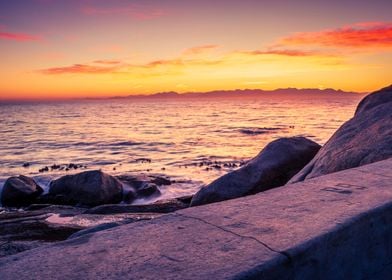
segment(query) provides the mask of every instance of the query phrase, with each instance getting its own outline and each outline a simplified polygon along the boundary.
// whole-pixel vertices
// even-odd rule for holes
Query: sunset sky
[[[0,0],[0,99],[104,96],[142,94],[166,91],[182,92],[253,88],[271,89],[288,87],[309,88],[330,88],[364,92],[370,91],[392,84],[392,0],[334,0],[326,1],[304,0],[290,1],[238,0],[111,0]]]

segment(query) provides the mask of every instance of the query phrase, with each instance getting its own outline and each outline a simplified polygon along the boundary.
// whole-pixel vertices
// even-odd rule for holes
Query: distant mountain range
[[[328,88],[329,89],[313,89],[311,88],[307,89],[287,88],[282,89],[271,90],[253,89],[248,89],[226,90],[220,90],[205,92],[198,92],[178,93],[173,91],[165,92],[161,92],[153,94],[145,95],[135,95],[121,96],[111,97],[108,99],[165,99],[182,98],[180,99],[189,98],[242,98],[246,97],[277,96],[275,97],[284,96],[293,96],[303,97],[314,96],[335,97],[344,96],[361,95],[366,93],[350,92]]]
[[[143,94],[123,96],[105,97],[92,97],[70,98],[35,99],[12,99],[0,100],[0,105],[5,104],[11,104],[28,103],[32,102],[34,103],[47,102],[89,100],[100,100],[127,99],[131,100],[168,99],[215,99],[222,99],[235,98],[239,99],[250,98],[260,98],[264,97],[273,98],[283,97],[290,98],[322,98],[353,97],[357,96],[360,97],[365,93],[353,92],[331,89],[310,89],[285,88],[283,89],[268,90],[256,89],[220,90],[205,92],[198,92],[178,93],[173,91],[165,92],[161,92],[153,94]]]

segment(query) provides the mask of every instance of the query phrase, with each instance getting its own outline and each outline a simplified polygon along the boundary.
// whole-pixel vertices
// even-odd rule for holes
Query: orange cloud
[[[152,61],[142,66],[145,67],[152,67],[168,65],[182,65],[185,63],[180,59],[171,59],[167,60],[158,60]]]
[[[53,75],[60,74],[106,74],[114,72],[114,71],[119,68],[115,66],[102,66],[83,64],[74,64],[74,65],[62,67],[57,67],[39,70],[38,72],[39,72],[43,74]]]
[[[97,60],[92,63],[107,65],[112,65],[121,64],[121,61],[115,60]]]
[[[219,47],[218,45],[203,45],[187,49],[175,57],[168,59],[160,59],[138,64],[132,64],[126,61],[114,60],[96,60],[90,63],[80,64],[75,64],[68,66],[51,68],[38,70],[38,73],[51,75],[64,74],[72,74],[76,73],[81,74],[128,74],[148,76],[164,75],[172,72],[179,73],[191,67],[206,67],[220,65],[230,68],[230,65],[243,64],[256,64],[260,61],[259,56],[265,62],[263,55],[270,56],[269,61],[281,62],[283,57],[298,57],[323,65],[328,64],[332,65],[342,64],[342,61],[336,59],[341,57],[325,51],[299,50],[293,49],[277,49],[271,48],[263,50],[234,51],[223,54],[217,54],[210,56],[208,51],[213,50]],[[189,56],[194,53],[196,56]]]
[[[344,26],[344,27],[332,30],[327,30],[316,32],[305,32],[295,33],[292,35],[284,38],[280,40],[280,43],[284,45],[316,45],[330,47],[364,48],[392,48],[392,23],[370,22],[366,22],[364,23],[359,23],[349,26]]]
[[[214,50],[220,47],[221,46],[217,45],[209,44],[211,45],[206,45],[198,46],[186,49],[183,53],[185,55],[195,55],[200,54]]]
[[[262,55],[277,55],[282,56],[299,57],[314,56],[323,55],[322,53],[318,52],[311,51],[307,51],[288,49],[270,49],[266,50],[263,50],[245,51],[239,53],[250,55],[257,55],[255,56]]]
[[[49,75],[68,74],[98,74],[121,73],[129,73],[135,70],[155,69],[159,70],[159,68],[164,67],[176,67],[197,66],[201,65],[202,66],[217,65],[223,61],[218,59],[213,60],[197,59],[185,59],[181,57],[176,57],[178,58],[168,59],[156,60],[142,64],[131,64],[124,62],[116,60],[97,60],[87,64],[75,64],[68,66],[60,67],[56,67],[38,70],[36,72]],[[150,71],[149,74],[154,75]]]
[[[29,34],[23,33],[15,33],[0,31],[0,39],[7,40],[22,42],[31,41],[37,41],[41,40],[41,37]]]

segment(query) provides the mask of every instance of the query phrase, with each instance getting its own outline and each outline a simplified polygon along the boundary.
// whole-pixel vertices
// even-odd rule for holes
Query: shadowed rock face
[[[207,186],[201,189],[192,199],[191,206],[194,206],[216,202],[239,197],[260,192],[283,185],[309,162],[316,154],[321,146],[310,140],[303,137],[293,137],[291,138],[282,138],[269,143],[257,156],[244,166],[219,178]]]
[[[373,93],[364,98],[359,104],[353,118],[341,126],[317,154],[314,159],[289,181],[289,183],[294,183],[327,174],[368,164],[386,159],[392,157],[392,85],[379,91]]]
[[[119,203],[122,199],[122,185],[119,180],[111,176],[100,171],[87,171],[77,174],[64,176],[50,183],[49,196],[56,198],[60,197],[64,205],[65,204],[73,205],[94,206],[104,204]]]
[[[98,214],[102,215],[124,213],[168,213],[172,212],[189,207],[188,197],[181,197],[177,198],[165,200],[161,200],[151,204],[141,205],[129,205],[125,204],[105,205],[98,206],[90,209],[86,210],[85,214]]]
[[[21,207],[29,205],[34,202],[34,201],[44,190],[32,179],[25,176],[21,175],[18,177],[12,177],[8,178],[4,185],[2,192],[1,201],[2,205],[8,207]]]

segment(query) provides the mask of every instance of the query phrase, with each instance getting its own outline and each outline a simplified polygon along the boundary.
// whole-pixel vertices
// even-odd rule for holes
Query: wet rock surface
[[[159,197],[161,194],[160,186],[169,186],[174,182],[169,179],[161,175],[152,175],[140,174],[138,175],[122,175],[117,177],[124,185],[124,192],[123,201],[126,203],[131,203],[138,199],[149,199]]]
[[[2,206],[13,207],[22,207],[33,203],[38,196],[43,193],[43,190],[33,179],[26,176],[21,175],[17,177],[11,177],[7,179],[2,190],[1,200]]]
[[[316,157],[288,182],[293,183],[335,172],[360,166],[383,160],[392,157],[392,85],[379,91],[373,93],[364,98],[359,104],[353,118],[341,126],[316,155]]]
[[[269,144],[253,159],[244,166],[219,178],[196,193],[191,202],[191,206],[194,206],[216,202],[239,197],[260,192],[283,185],[309,162],[316,154],[320,148],[320,145],[304,137],[294,137],[290,138],[282,138],[274,141]]]
[[[189,207],[190,197],[182,197],[182,198],[163,201],[159,201],[153,204],[136,206],[123,204],[104,205],[89,209],[77,207],[61,205],[55,205],[35,204],[23,209],[13,209],[3,210],[0,214],[0,257],[7,256],[48,244],[108,229],[126,224],[155,218],[167,213],[172,212]]]
[[[0,213],[0,257],[2,257],[14,254],[65,239],[70,235],[84,228],[84,227],[77,225],[67,225],[50,222],[46,220],[55,214],[63,216],[73,216],[81,213],[86,210],[67,206],[48,206],[38,210],[10,210]]]

